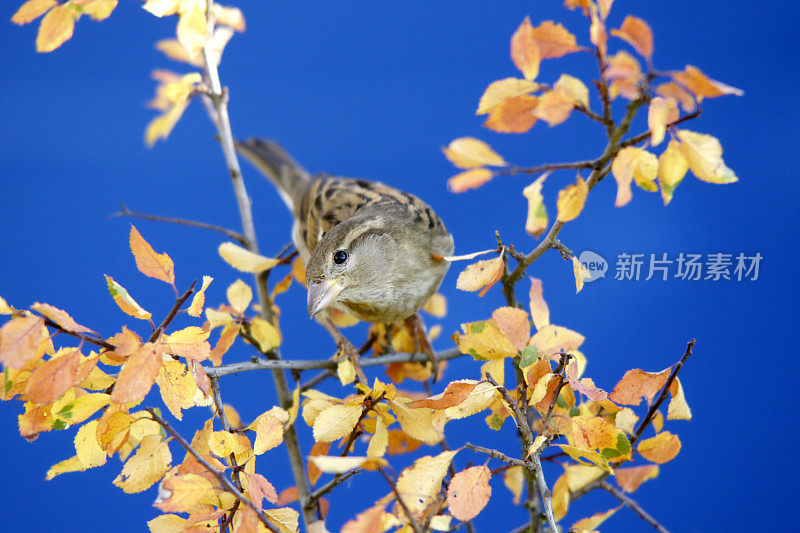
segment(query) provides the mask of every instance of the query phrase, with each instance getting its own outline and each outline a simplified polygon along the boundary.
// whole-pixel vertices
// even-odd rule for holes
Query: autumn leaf
[[[576,293],[579,293],[582,289],[584,285],[584,281],[591,278],[591,274],[585,266],[581,263],[577,257],[573,255],[571,258],[571,260],[573,267],[573,273],[575,281],[576,287]]]
[[[593,532],[597,530],[598,526],[604,522],[619,510],[623,506],[621,505],[607,511],[596,514],[578,521],[568,530],[576,533]]]
[[[465,270],[460,273],[457,280],[457,288],[466,291],[478,291],[480,288],[479,297],[483,297],[492,286],[499,281],[502,276],[505,266],[502,256],[489,260],[483,260],[468,266]]]
[[[609,395],[609,399],[617,404],[626,405],[640,405],[642,397],[645,397],[650,404],[655,397],[664,386],[672,368],[670,367],[658,373],[646,372],[640,369],[633,369],[626,372],[623,377],[616,385],[613,390]]]
[[[125,288],[108,275],[105,276],[109,292],[116,303],[124,313],[139,319],[145,320],[149,320],[152,315],[141,307],[130,295]]]
[[[643,189],[653,192],[658,189],[654,182],[657,176],[658,162],[655,155],[641,148],[629,146],[620,150],[612,163],[612,171],[618,187],[615,206],[620,207],[628,204],[632,198],[631,184],[634,182]]]
[[[530,308],[530,312],[533,323],[537,330],[544,328],[550,324],[550,318],[549,309],[543,297],[543,289],[542,280],[530,277],[531,287],[529,292]]]
[[[689,93],[673,82],[667,82],[657,85],[655,89],[656,94],[665,98],[671,98],[679,102],[683,110],[688,113],[693,113],[696,109],[696,105],[695,98]]]
[[[14,368],[22,368],[26,362],[36,357],[42,356],[37,350],[39,344],[44,337],[44,318],[31,316],[13,318],[0,328],[0,361],[5,367]]]
[[[715,184],[726,184],[738,181],[737,177],[731,169],[726,166],[722,158],[722,147],[718,139],[712,136],[687,130],[677,130],[676,134],[680,141],[679,148],[693,174],[700,180]]]
[[[76,333],[96,333],[87,327],[86,327],[76,323],[72,317],[67,312],[48,304],[36,302],[30,308],[56,323],[65,330]]]
[[[458,168],[467,169],[484,166],[504,166],[507,164],[500,155],[495,152],[487,143],[478,139],[471,137],[461,137],[450,142],[448,146],[442,149],[445,155],[450,162]]]
[[[396,485],[398,492],[413,516],[419,516],[434,500],[440,489],[448,468],[457,451],[444,451],[438,455],[421,457],[415,461],[413,465],[402,471]]]
[[[492,317],[496,325],[500,331],[514,346],[517,350],[522,351],[525,347],[530,339],[530,322],[528,318],[528,314],[523,310],[512,307],[500,307],[492,313]]]
[[[593,451],[566,444],[554,444],[570,457],[576,461],[582,466],[595,466],[610,473],[612,472],[608,459],[600,453]]]
[[[213,399],[201,391],[191,371],[188,370],[186,365],[178,361],[170,360],[162,363],[156,379],[162,399],[169,410],[178,420],[182,420],[181,410],[190,408],[199,405],[210,405]]]
[[[45,479],[48,481],[59,475],[66,473],[80,471],[85,471],[86,467],[84,466],[76,455],[70,458],[55,464],[47,471]]]
[[[135,454],[125,464],[121,473],[114,479],[113,483],[127,493],[135,493],[144,491],[164,476],[168,470],[172,457],[167,444],[159,434],[145,436]]]
[[[163,341],[164,350],[168,353],[176,356],[194,360],[200,362],[208,358],[210,354],[211,347],[207,340],[211,332],[196,326],[190,326],[177,331],[167,336]]]
[[[266,353],[281,345],[282,338],[279,330],[269,322],[259,317],[250,320],[250,332],[253,338],[257,341],[259,350]]]
[[[565,373],[570,387],[575,391],[585,396],[590,400],[597,402],[602,402],[608,399],[608,394],[595,386],[591,378],[579,378],[579,371],[577,362],[573,360],[569,362]]]
[[[131,225],[129,242],[131,251],[135,257],[137,268],[144,274],[149,277],[155,278],[170,284],[174,284],[175,279],[174,272],[174,264],[168,254],[164,253],[156,253],[152,247],[141,235],[135,227]]]
[[[62,349],[49,360],[39,365],[32,373],[28,379],[25,394],[26,400],[39,404],[48,404],[53,402],[61,396],[74,385],[77,377],[81,355],[79,349]]]
[[[461,325],[463,333],[457,333],[452,336],[461,353],[472,355],[477,360],[483,360],[518,356],[518,351],[512,342],[503,335],[493,320],[486,320]]]
[[[237,315],[241,315],[246,311],[252,300],[253,295],[252,290],[245,282],[240,279],[238,279],[228,287],[226,292],[227,298],[233,310]]]
[[[279,264],[279,260],[265,257],[250,251],[232,242],[225,242],[220,245],[218,249],[219,255],[231,266],[239,271],[251,273],[260,273],[268,270]]]
[[[460,193],[472,189],[476,189],[489,181],[493,178],[494,174],[490,169],[482,168],[474,168],[457,174],[448,179],[447,185],[449,190],[454,193]]]
[[[624,51],[620,51],[607,59],[607,67],[604,71],[604,75],[607,80],[611,82],[609,89],[609,94],[612,99],[621,94],[624,97],[630,100],[634,100],[640,96],[640,84],[644,79],[639,62],[632,56]]]
[[[514,64],[523,74],[527,81],[532,81],[538,76],[540,62],[542,58],[539,47],[534,39],[533,30],[529,17],[525,18],[513,35],[511,41],[511,58]]]
[[[111,398],[114,403],[126,404],[141,401],[147,394],[156,380],[160,368],[163,362],[162,357],[162,349],[160,343],[155,344],[147,342],[131,355],[120,371]]]
[[[525,228],[526,232],[531,235],[538,238],[547,228],[548,224],[548,217],[544,200],[541,190],[545,179],[548,177],[549,173],[543,174],[532,183],[523,189],[522,193],[528,201],[528,207]]]
[[[631,15],[627,15],[619,29],[612,29],[611,34],[622,39],[630,44],[641,55],[647,58],[651,58],[653,53],[653,38],[652,31],[647,23],[642,19]]]
[[[698,98],[709,97],[707,98],[729,95],[743,96],[744,92],[737,88],[733,87],[712,79],[706,75],[698,68],[688,64],[683,72],[671,72],[670,77],[678,84],[691,92]]]
[[[685,399],[684,391],[679,379],[677,376],[670,386],[670,393],[672,397],[668,407],[667,420],[692,420],[692,415],[691,411]]]
[[[590,40],[596,47],[601,57],[605,57],[607,53],[607,44],[608,36],[604,20],[606,18],[599,15],[597,6],[593,3],[589,3],[588,8],[590,20]]]
[[[361,513],[357,514],[355,518],[348,521],[343,525],[340,533],[383,533],[383,518],[385,503],[380,503],[372,507]]]
[[[309,459],[321,472],[326,473],[341,474],[357,468],[365,467],[368,469],[375,469],[388,464],[384,459],[359,456],[332,456],[320,455],[309,457]]]
[[[448,384],[443,392],[429,397],[414,401],[408,404],[410,408],[417,408],[424,407],[434,409],[445,409],[459,404],[463,402],[475,388],[478,383],[476,380],[458,380]]]
[[[396,417],[403,431],[413,439],[431,445],[435,444],[441,441],[443,437],[442,428],[436,426],[432,410],[427,408],[413,408],[396,401],[390,401],[392,412]],[[390,450],[392,446],[392,435],[390,432],[389,439]]]
[[[615,469],[614,473],[617,483],[623,491],[631,493],[637,490],[640,485],[645,481],[657,477],[660,469],[657,465],[645,465],[639,466]]]
[[[162,70],[158,70],[153,73],[153,78],[160,82],[156,90],[156,97],[147,104],[151,107],[164,112],[152,120],[147,126],[145,132],[145,141],[148,147],[152,147],[158,139],[166,139],[181,117],[202,78],[200,74],[195,72],[180,76],[172,72]]]
[[[521,497],[525,480],[525,474],[522,466],[512,466],[507,468],[503,474],[504,485],[511,491],[514,497],[513,500],[514,505],[518,505],[521,501]]]
[[[487,87],[480,99],[476,115],[480,115],[489,113],[507,99],[519,96],[527,95],[539,89],[541,85],[527,80],[510,77],[493,82]]]
[[[254,454],[259,455],[278,446],[283,442],[284,434],[284,428],[282,423],[274,416],[267,412],[258,416],[248,428],[256,431],[256,438],[253,447]]]
[[[480,513],[488,503],[492,492],[489,482],[492,472],[485,466],[473,466],[455,474],[448,485],[447,494],[447,501],[451,514],[457,519],[463,521],[471,520]]]
[[[661,194],[664,204],[668,205],[672,198],[675,190],[685,176],[688,170],[688,163],[681,150],[678,141],[670,140],[665,151],[658,157],[658,183],[660,184]]]
[[[53,51],[72,37],[77,13],[69,3],[56,5],[46,13],[40,24],[36,40],[36,46],[37,52],[43,53]]]
[[[45,13],[58,3],[56,0],[28,0],[15,12],[11,19],[12,22],[19,25],[23,25],[31,22]]]
[[[444,414],[449,420],[465,418],[473,415],[490,407],[494,403],[496,387],[487,381],[482,381],[473,389],[463,401],[455,405],[445,409]],[[502,364],[502,359],[497,360]]]
[[[105,451],[100,445],[96,436],[98,424],[98,420],[93,420],[80,427],[75,437],[74,443],[76,451],[76,455],[84,468],[91,468],[103,465],[106,463],[108,457]]]
[[[640,441],[638,445],[637,450],[644,458],[658,464],[662,464],[671,461],[679,452],[681,448],[681,442],[677,436],[667,431],[663,431],[654,437]]]
[[[212,483],[208,479],[196,474],[188,473],[180,475],[169,475],[164,478],[159,486],[158,496],[153,505],[165,512],[190,512],[208,498],[214,496]]]
[[[187,311],[190,316],[199,317],[202,313],[205,300],[205,292],[208,287],[214,278],[210,276],[204,275],[201,288],[194,294],[192,301]]]
[[[568,353],[577,349],[581,346],[585,339],[583,335],[563,327],[550,324],[537,331],[530,340],[529,345],[537,348],[539,356],[543,358],[548,359],[557,354],[562,353]]]
[[[557,211],[558,209],[557,220],[560,222],[568,222],[578,217],[584,206],[589,190],[587,183],[578,175],[575,184],[570,185],[560,191],[557,200]]]
[[[222,362],[222,357],[230,348],[234,343],[238,336],[240,329],[238,323],[229,323],[223,328],[219,339],[214,347],[209,354],[209,358],[215,366],[219,366]]]
[[[677,106],[677,102],[671,98],[656,97],[651,100],[648,110],[648,124],[651,134],[651,146],[657,146],[663,141],[665,134],[667,125],[674,122],[678,119],[679,113]]]
[[[536,122],[537,118],[534,112],[539,99],[535,96],[529,95],[521,95],[514,97],[508,98],[498,105],[493,108],[483,126],[493,131],[501,133],[524,133],[530,130]]]
[[[616,426],[632,436],[634,432],[635,425],[639,418],[632,409],[626,407],[619,410],[616,414],[614,420]]]
[[[584,48],[577,45],[575,37],[561,24],[550,21],[544,21],[538,26],[532,29],[532,38],[536,43],[540,53],[541,59],[559,58],[566,54],[584,50]]]
[[[320,412],[316,418],[313,425],[313,435],[316,442],[331,442],[347,435],[351,432],[357,423],[361,415],[362,409],[360,404],[354,405],[345,404],[343,405],[333,405]]]

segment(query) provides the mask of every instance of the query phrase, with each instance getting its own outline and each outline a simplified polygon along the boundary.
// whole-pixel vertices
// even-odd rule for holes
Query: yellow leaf
[[[563,444],[555,444],[565,453],[582,465],[587,466],[595,465],[600,468],[610,473],[612,470],[608,463],[608,460],[602,455],[596,451],[582,449],[574,446]]]
[[[502,307],[495,310],[492,315],[495,324],[503,335],[513,344],[516,349],[520,351],[524,349],[530,338],[530,322],[526,311],[513,307]]]
[[[510,77],[493,82],[487,87],[480,99],[476,115],[487,114],[507,99],[528,94],[539,89],[540,85],[527,80]]]
[[[679,379],[677,376],[670,386],[670,392],[672,399],[669,404],[667,416],[667,420],[691,420],[692,414],[684,395],[684,391]]]
[[[163,363],[161,344],[146,343],[131,355],[120,371],[117,381],[111,396],[111,400],[116,403],[125,404],[141,401],[149,391],[156,380],[159,370]]]
[[[726,184],[738,181],[738,179],[732,170],[726,166],[722,158],[722,147],[718,139],[712,136],[687,130],[677,130],[677,136],[680,141],[679,148],[686,160],[689,168],[698,179],[715,184]]]
[[[200,52],[208,37],[207,33],[208,29],[205,10],[206,2],[194,1],[192,2],[181,2],[181,7],[179,11],[179,21],[177,27],[177,38],[191,56]]]
[[[584,206],[589,191],[587,183],[578,175],[575,184],[570,185],[560,191],[557,200],[557,220],[561,222],[567,222],[573,220],[578,217]]]
[[[247,284],[240,279],[237,279],[234,283],[229,286],[226,292],[228,300],[235,313],[238,315],[242,315],[247,309],[252,300],[253,295],[252,290]]]
[[[530,312],[533,323],[537,330],[544,328],[550,324],[550,315],[548,306],[543,297],[543,288],[541,280],[531,277],[531,288],[529,292],[530,306]]]
[[[571,259],[573,266],[573,273],[575,281],[576,287],[576,293],[579,293],[582,289],[584,285],[584,281],[591,278],[591,274],[585,266],[581,263],[577,257],[573,256],[572,255]]]
[[[485,142],[475,138],[469,137],[463,137],[451,141],[449,145],[442,149],[445,155],[450,162],[458,168],[467,169],[484,166],[504,166],[507,164],[500,155],[493,151],[491,147]]]
[[[434,317],[441,318],[445,316],[447,312],[447,300],[442,294],[436,293],[427,301],[423,308],[423,310]]]
[[[107,455],[103,448],[100,447],[96,435],[98,424],[98,420],[93,420],[80,427],[75,437],[74,443],[78,459],[85,468],[91,468],[103,465],[107,460]]]
[[[617,404],[626,405],[640,405],[642,396],[646,398],[650,404],[665,384],[671,371],[671,368],[667,368],[662,371],[654,373],[636,369],[628,370],[609,395],[609,399]]]
[[[396,401],[390,401],[392,412],[396,417],[403,431],[412,438],[430,445],[436,444],[442,440],[443,436],[442,427],[437,427],[433,415],[433,410],[426,408],[413,408]],[[391,433],[390,435],[390,446],[391,444]]]
[[[232,452],[239,463],[246,462],[252,454],[252,447],[250,441],[246,435],[239,433],[232,433],[228,431],[221,430],[211,433],[208,439],[208,443],[210,451],[219,457],[229,457]]]
[[[49,360],[39,365],[31,374],[26,384],[25,395],[27,401],[39,404],[49,404],[55,401],[74,385],[78,375],[78,371],[81,360],[81,355],[78,349],[65,348],[60,350]]]
[[[278,446],[283,442],[284,434],[284,428],[282,422],[268,412],[261,415],[247,428],[255,430],[256,434],[256,438],[253,447],[254,454],[259,455]]]
[[[522,466],[512,466],[504,472],[503,477],[505,486],[511,491],[514,497],[513,500],[514,505],[518,505],[520,502],[525,479],[524,471]]]
[[[118,0],[91,0],[91,1],[82,5],[82,13],[88,15],[93,19],[97,21],[102,21],[109,17],[118,4]]]
[[[68,402],[64,405],[53,404],[53,414],[59,419],[63,420],[69,424],[77,424],[83,422],[99,410],[109,404],[110,400],[110,395],[105,393],[92,393],[85,394]]]
[[[540,63],[542,56],[538,45],[534,39],[532,26],[529,17],[525,18],[513,35],[511,41],[511,58],[514,64],[523,74],[528,81],[532,81],[538,76]]]
[[[223,6],[217,3],[213,3],[212,11],[216,23],[220,25],[227,26],[239,32],[245,31],[246,27],[246,23],[243,14],[239,8],[233,7]]]
[[[435,499],[440,490],[443,479],[453,458],[457,451],[446,451],[434,456],[424,456],[416,460],[412,466],[407,468],[402,471],[397,483],[397,490],[406,505],[413,516],[419,516]]]
[[[479,382],[463,401],[451,407],[445,409],[445,416],[449,419],[459,419],[467,417],[487,409],[493,402],[495,398],[495,390],[494,386],[487,382]]]
[[[386,453],[388,446],[388,434],[387,425],[381,416],[376,419],[375,431],[369,442],[367,452],[367,457],[374,458],[383,457]]]
[[[250,321],[251,333],[258,343],[258,348],[265,353],[281,345],[282,339],[280,332],[270,323],[260,317],[256,317]]]
[[[264,510],[264,513],[273,525],[278,527],[280,533],[297,533],[298,529],[299,513],[293,509],[288,507],[283,507],[283,508]]]
[[[614,473],[617,483],[624,492],[634,492],[644,481],[657,477],[660,469],[657,465],[644,465],[635,467],[621,468],[617,468]]]
[[[151,313],[145,310],[132,298],[124,287],[119,284],[111,277],[106,275],[105,277],[107,282],[109,292],[116,303],[124,313],[139,319],[146,320],[150,319]]]
[[[147,522],[150,533],[182,533],[186,528],[187,519],[186,519],[174,514],[163,514]]]
[[[408,404],[410,408],[419,408],[424,407],[432,409],[445,409],[459,404],[463,402],[475,388],[479,382],[475,380],[458,380],[448,384],[442,393],[418,400],[416,400]]]
[[[537,331],[530,340],[529,345],[537,348],[539,357],[547,359],[559,353],[568,353],[577,350],[582,344],[585,339],[583,335],[563,327],[550,324]]]
[[[618,187],[615,206],[620,207],[629,203],[632,198],[631,185],[634,180],[641,187],[649,191],[653,191],[657,189],[653,182],[657,176],[658,164],[655,155],[643,149],[636,147],[625,147],[619,151],[612,163],[612,171]]]
[[[47,333],[44,327],[44,317],[25,316],[11,319],[0,328],[0,363],[7,367],[18,369],[23,367],[27,361],[37,358],[41,358],[43,354],[36,352],[40,342]]]
[[[679,452],[681,448],[681,442],[677,436],[667,431],[663,431],[654,437],[639,442],[637,450],[644,458],[658,464],[662,464],[671,461]]]
[[[489,260],[483,260],[468,266],[465,270],[460,273],[457,280],[457,288],[466,291],[476,291],[482,289],[478,296],[482,297],[495,283],[499,281],[502,276],[505,266],[502,256],[498,256],[497,258]]]
[[[651,146],[657,146],[663,141],[665,134],[667,125],[677,120],[679,115],[676,101],[671,98],[656,97],[651,100],[648,110],[648,124],[651,134]]]
[[[214,498],[214,490],[211,482],[203,476],[191,473],[180,475],[170,475],[164,478],[159,487],[158,496],[153,505],[165,512],[190,512],[205,500]]]
[[[259,273],[270,269],[279,264],[279,260],[265,257],[250,251],[232,242],[225,242],[219,246],[218,251],[221,257],[230,265],[239,271],[251,273]]]
[[[213,280],[213,277],[204,275],[202,285],[199,291],[194,295],[191,303],[187,311],[190,316],[199,317],[202,313],[205,300],[205,292],[207,288]]]
[[[314,421],[313,428],[313,435],[316,442],[331,442],[347,435],[351,432],[357,423],[362,412],[362,408],[360,404],[352,405],[333,405],[321,411]]]
[[[615,426],[629,434],[633,434],[635,425],[639,418],[632,409],[625,407],[616,413],[615,418]]]
[[[136,493],[145,490],[161,479],[168,470],[172,457],[167,443],[163,441],[160,434],[145,436],[135,454],[126,462],[120,475],[112,482],[126,493]]]
[[[356,377],[355,368],[351,361],[348,359],[343,359],[337,363],[337,368],[336,372],[341,384],[344,386],[354,382]]]
[[[518,356],[518,351],[512,343],[505,337],[492,320],[478,322],[470,323],[461,325],[463,334],[455,333],[453,338],[462,353],[471,355],[477,360],[483,360]]]
[[[607,67],[604,71],[604,76],[607,80],[612,82],[609,92],[612,99],[621,94],[628,99],[633,100],[639,96],[640,90],[639,85],[644,78],[640,64],[633,56],[624,51],[620,51],[616,54],[608,58]]]
[[[492,473],[486,466],[473,466],[455,474],[448,485],[447,494],[447,500],[450,511],[455,518],[462,521],[469,521],[479,514],[488,503],[492,492],[489,482]]]
[[[554,87],[555,89],[559,89],[564,93],[570,96],[575,104],[580,105],[588,109],[589,107],[589,91],[585,84],[579,79],[563,73],[559,78]]]
[[[666,82],[659,85],[655,88],[655,92],[660,96],[673,99],[680,103],[681,108],[688,113],[693,113],[696,109],[696,103],[694,97],[674,82]]]
[[[81,462],[77,456],[74,456],[70,458],[55,464],[48,470],[45,479],[48,481],[61,474],[70,472],[83,471],[87,469]]]
[[[56,0],[28,0],[15,12],[11,19],[12,22],[16,24],[21,25],[28,23],[34,20],[45,13],[58,3]]]
[[[673,72],[669,74],[675,82],[687,89],[699,98],[708,97],[717,97],[727,95],[743,96],[744,92],[739,89],[714,80],[705,75],[700,69],[688,64],[683,72]]]
[[[76,13],[69,3],[57,5],[46,13],[40,24],[36,40],[36,47],[38,53],[51,52],[60,46],[73,35]]]
[[[617,507],[601,513],[596,513],[590,517],[584,518],[576,522],[569,530],[577,533],[590,532],[597,530],[597,527],[609,518],[623,506],[621,505]]]
[[[593,3],[589,3],[588,9],[591,22],[590,27],[590,40],[597,48],[601,56],[605,56],[607,52],[607,44],[608,36],[604,21],[605,16],[601,18],[599,15],[597,6]]]
[[[48,304],[36,302],[31,307],[32,310],[36,311],[55,322],[64,329],[71,332],[80,333],[95,333],[94,331],[84,326],[77,324],[71,316],[67,312]]]
[[[631,15],[627,15],[619,29],[612,29],[611,34],[620,38],[627,42],[641,55],[648,58],[652,57],[653,51],[653,38],[652,31],[647,23],[642,19]]]
[[[13,308],[7,304],[6,300],[1,297],[0,298],[0,314],[2,314],[9,315],[13,313]]]
[[[570,491],[567,482],[566,474],[564,474],[558,478],[553,486],[551,503],[552,503],[554,517],[556,521],[560,520],[566,515],[570,501]]]
[[[348,456],[344,457],[336,456],[317,455],[308,458],[321,472],[326,473],[340,474],[364,466],[369,466],[373,468],[387,464],[385,460],[381,459],[359,456]]]
[[[212,399],[200,390],[191,371],[187,369],[186,365],[178,361],[170,360],[164,362],[159,370],[156,382],[159,388],[162,399],[169,410],[178,420],[182,420],[182,414],[181,410],[200,405],[206,406],[211,405]]]
[[[448,179],[447,185],[450,192],[459,193],[472,189],[476,189],[491,180],[494,174],[490,169],[482,168],[475,168],[457,174]]]
[[[532,183],[523,189],[522,194],[528,199],[528,208],[525,229],[527,233],[538,238],[547,228],[548,224],[548,217],[544,200],[541,190],[545,179],[548,177],[549,173],[543,174]]]
[[[145,10],[158,17],[162,17],[176,14],[183,0],[147,0],[142,7]]]
[[[688,170],[688,163],[685,158],[677,141],[671,140],[668,144],[666,150],[658,157],[658,180],[661,190],[661,195],[665,205],[669,204],[673,196],[675,188],[680,184]]]
[[[575,37],[561,24],[550,21],[545,21],[532,30],[532,36],[538,47],[542,59],[558,58],[567,54],[583,50],[585,49],[577,45]]]

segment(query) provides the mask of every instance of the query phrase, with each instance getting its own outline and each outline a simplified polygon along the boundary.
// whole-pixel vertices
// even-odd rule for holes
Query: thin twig
[[[57,323],[47,317],[43,317],[46,326],[56,329],[61,332],[91,344],[110,350],[116,349],[117,347],[101,339],[97,339],[93,337],[84,334],[71,331],[64,328]],[[27,316],[21,313],[14,313],[14,316]]]
[[[631,509],[645,521],[661,533],[669,533],[667,529],[663,526],[648,513],[634,500],[615,487],[604,480],[600,482],[600,487],[616,497],[624,504]]]
[[[184,294],[177,298],[173,307],[163,320],[161,324],[155,329],[148,340],[148,342],[155,342],[158,338],[166,329],[171,322],[175,317],[183,304],[194,291],[193,288],[196,282],[197,281],[193,281],[189,288]]]
[[[406,515],[409,521],[409,523],[415,533],[423,533],[420,527],[414,518],[410,510],[405,502],[402,498],[393,479],[387,474],[383,468],[379,468],[379,471],[390,486],[394,494],[396,499]]]
[[[620,143],[620,148],[634,145],[647,139],[651,135],[651,131],[648,130]],[[695,112],[680,118],[666,125],[668,129],[686,121],[691,120],[700,116],[702,110],[699,106]]]
[[[501,394],[511,410],[516,420],[526,446],[528,449],[532,446],[534,439],[533,433],[528,423],[527,416],[522,413],[517,402],[512,399],[506,389],[498,384],[492,377],[490,373],[486,372],[484,375],[485,379],[495,387]]]
[[[533,167],[526,167],[510,166],[500,169],[494,171],[494,176],[512,176],[520,174],[524,174],[529,175],[549,171],[567,169],[584,169],[593,168],[594,161],[576,161],[578,162],[561,163],[545,164]]]
[[[126,216],[129,217],[140,218],[153,221],[158,221],[184,225],[210,230],[222,233],[246,247],[247,247],[247,239],[240,233],[223,227],[201,222],[178,218],[130,211],[125,204],[120,204],[121,210],[108,216],[109,218],[122,217]]]
[[[335,487],[343,483],[352,477],[362,472],[362,468],[359,467],[342,474],[338,474],[329,482],[315,490],[309,497],[309,506],[313,508],[320,498],[331,492]]]
[[[363,430],[359,427],[361,423],[372,409],[385,398],[385,392],[384,390],[377,398],[371,398],[362,404],[362,412],[358,420],[354,426],[346,442],[343,450],[340,457],[346,457],[355,441]]]
[[[278,529],[271,523],[262,510],[257,507],[252,501],[239,491],[230,479],[224,473],[217,470],[201,455],[167,422],[156,413],[155,409],[149,407],[144,409],[149,412],[153,420],[158,423],[188,452],[192,454],[197,461],[219,480],[225,490],[247,505],[252,508],[263,524],[272,532],[278,533]]]
[[[520,466],[524,468],[532,470],[535,468],[534,465],[526,461],[511,457],[497,450],[476,445],[467,442],[463,446],[471,450],[479,453],[483,453],[514,466]]]
[[[255,360],[228,364],[217,367],[203,367],[209,376],[221,377],[226,375],[255,370],[293,370],[334,369],[338,365],[337,361],[331,359],[325,360],[270,360],[259,358]],[[361,359],[360,363],[362,367],[369,367],[401,362],[424,362],[429,360],[427,354],[421,353],[414,353],[397,352],[372,358]],[[437,352],[436,356],[439,361],[454,359],[463,355],[457,347]]]

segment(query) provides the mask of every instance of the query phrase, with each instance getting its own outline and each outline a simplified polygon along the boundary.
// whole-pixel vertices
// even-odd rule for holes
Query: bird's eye
[[[348,259],[348,255],[347,251],[343,250],[337,250],[333,255],[333,257],[334,263],[339,264],[343,264]]]

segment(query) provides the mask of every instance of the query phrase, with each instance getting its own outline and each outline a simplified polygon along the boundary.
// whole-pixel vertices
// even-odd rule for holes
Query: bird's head
[[[381,287],[387,283],[387,277],[392,271],[391,266],[397,254],[397,245],[395,240],[377,218],[351,218],[337,225],[324,235],[312,252],[306,270],[306,279],[308,290],[308,297],[307,301],[309,313],[312,317],[336,302],[363,304],[372,304],[376,298],[380,298]]]

